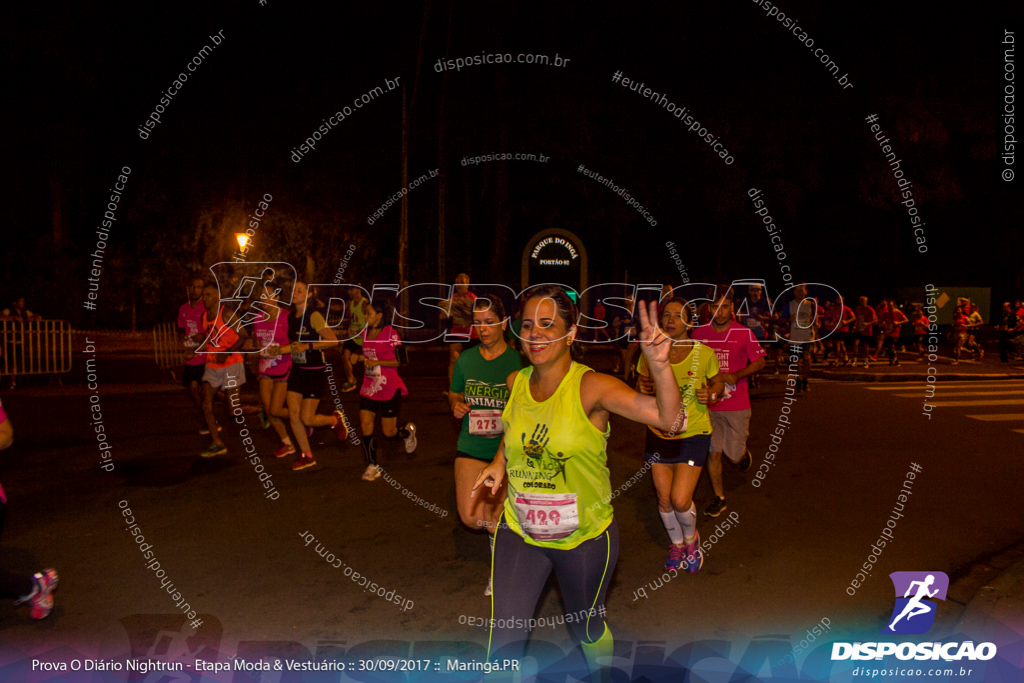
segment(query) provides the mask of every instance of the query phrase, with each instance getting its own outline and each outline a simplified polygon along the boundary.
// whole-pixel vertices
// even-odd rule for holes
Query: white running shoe
[[[404,428],[409,432],[409,436],[404,439],[405,453],[410,454],[414,453],[417,447],[418,443],[416,435],[416,427],[414,423],[410,422]]]
[[[372,465],[368,465],[361,478],[364,481],[373,481],[381,477],[381,470],[379,466],[371,464]]]
[[[493,587],[492,583],[493,579],[491,578],[490,577],[486,588],[484,592],[485,597],[486,596],[492,596],[493,592]]]

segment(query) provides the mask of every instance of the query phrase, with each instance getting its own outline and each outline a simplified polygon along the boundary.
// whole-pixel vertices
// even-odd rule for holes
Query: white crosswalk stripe
[[[1001,421],[1018,420],[1024,422],[1024,413],[997,413],[995,414],[984,414],[966,415],[970,418],[983,421]]]
[[[924,401],[936,408],[974,408],[965,417],[982,422],[1003,425],[1013,432],[1024,435],[1024,412],[1013,412],[1013,407],[1024,406],[1024,382],[1018,381],[978,382],[943,382],[927,383],[922,381],[915,383],[882,383],[862,386],[868,391],[885,392],[895,392],[887,395],[897,398]],[[988,407],[992,407],[992,412],[978,412]]]
[[[962,391],[954,393],[947,393],[943,387],[939,387],[934,394],[937,396],[964,397],[969,396],[1005,396],[1008,392],[1003,391]],[[921,392],[916,393],[894,394],[895,396],[903,398],[914,398],[922,396]],[[1023,396],[1024,392],[1017,392]]]
[[[940,389],[976,389],[980,387],[990,388],[997,388],[1001,390],[1024,392],[1024,382],[1012,381],[1001,381],[982,384],[978,382],[937,382],[933,384]],[[904,390],[915,384],[910,382],[900,382],[898,383],[880,383],[863,386],[866,389],[876,391],[889,391]],[[920,381],[918,385],[923,386],[927,383]]]

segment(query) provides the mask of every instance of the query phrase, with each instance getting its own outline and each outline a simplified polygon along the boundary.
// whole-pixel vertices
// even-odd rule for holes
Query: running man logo
[[[237,332],[243,326],[248,327],[261,318],[275,315],[274,311],[291,304],[297,273],[290,264],[281,262],[239,263],[221,262],[208,268],[214,277],[214,282],[218,289],[218,296],[224,311],[224,320],[229,321],[229,327]],[[272,338],[257,339],[259,348],[239,353],[260,353],[272,344]],[[328,300],[328,305],[337,298]],[[217,341],[211,334],[211,341]]]
[[[889,575],[893,582],[896,596],[895,604],[889,624],[881,633],[885,634],[923,634],[932,628],[938,604],[933,600],[945,600],[949,582],[947,574],[937,571],[926,572],[894,572]]]

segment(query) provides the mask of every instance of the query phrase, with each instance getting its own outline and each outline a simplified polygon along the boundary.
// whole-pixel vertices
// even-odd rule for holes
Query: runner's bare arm
[[[616,378],[596,373],[586,373],[581,386],[585,406],[591,405],[593,409],[604,410],[632,420],[669,430],[676,424],[683,410],[680,399],[677,383],[669,362],[672,341],[656,326],[657,314],[657,302],[651,301],[647,307],[638,306],[641,328],[640,344],[654,382],[655,396],[644,396]]]

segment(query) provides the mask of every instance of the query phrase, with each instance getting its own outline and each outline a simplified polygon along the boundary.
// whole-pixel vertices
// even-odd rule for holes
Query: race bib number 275
[[[494,437],[502,435],[503,431],[503,425],[501,419],[502,411],[494,409],[490,410],[477,409],[479,410],[471,410],[468,417],[469,421],[469,434],[476,436]]]

